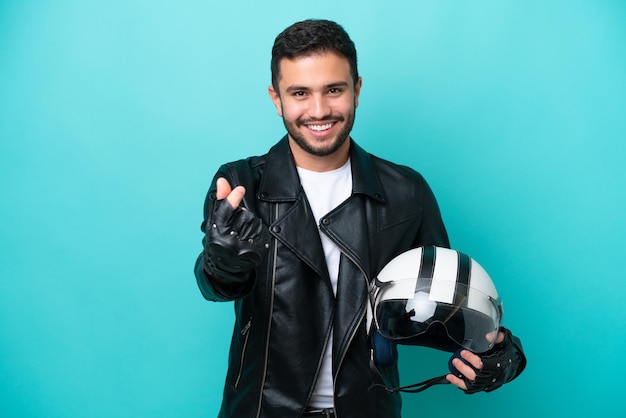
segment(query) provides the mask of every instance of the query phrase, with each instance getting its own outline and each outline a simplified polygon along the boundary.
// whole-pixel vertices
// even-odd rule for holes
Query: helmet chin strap
[[[476,371],[476,378],[472,381],[465,379],[467,387],[464,391],[467,395],[483,391],[489,392],[516,378],[524,369],[526,365],[526,359],[523,353],[519,339],[511,334],[510,330],[502,327],[499,331],[504,333],[504,339],[487,352],[480,354],[484,366],[480,369],[476,369],[464,359],[460,355],[462,348],[458,349],[451,358],[448,365],[450,372],[462,378],[464,378],[452,364],[453,358],[459,358]],[[372,340],[372,346],[370,350],[370,367],[373,372],[378,375],[383,383],[375,383],[370,386],[370,390],[379,387],[391,393],[398,392],[417,393],[438,384],[449,384],[445,375],[436,377],[411,385],[396,387],[389,385],[387,380],[379,368],[391,366],[397,359],[394,342],[385,338],[381,335],[374,334]],[[377,356],[377,347],[383,347],[382,356]],[[385,353],[393,353],[387,357]],[[383,344],[387,341],[388,347]]]
[[[377,367],[374,357],[374,348],[371,349],[370,363],[370,367],[381,379],[384,383],[375,383],[370,386],[369,390],[377,388],[381,388],[390,393],[400,392],[409,393],[419,393],[435,385],[442,384],[449,384],[449,383],[445,375],[438,376],[418,383],[399,387],[389,387],[393,385],[388,385],[385,378]]]
[[[370,368],[376,375],[378,375],[383,383],[375,383],[371,385],[369,389],[382,388],[388,392],[392,393],[397,392],[414,393],[418,393],[438,384],[449,384],[445,375],[438,376],[421,382],[410,385],[398,387],[394,387],[388,384],[387,380],[380,370],[378,366],[386,367],[394,364],[397,360],[397,349],[395,343],[381,335],[378,331],[374,331],[371,340],[372,345],[370,351],[370,358],[369,362]]]

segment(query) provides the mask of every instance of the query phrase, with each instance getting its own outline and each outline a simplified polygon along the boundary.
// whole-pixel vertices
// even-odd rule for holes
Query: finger
[[[462,357],[471,364],[474,368],[479,370],[483,368],[483,363],[480,357],[473,353],[468,350],[463,350],[461,353],[461,357]],[[469,379],[472,380],[474,379]]]
[[[489,342],[490,346],[501,343],[504,340],[505,336],[504,332],[500,331],[491,331],[485,335],[486,340]]]
[[[476,377],[476,373],[474,369],[460,359],[459,358],[455,358],[452,360],[452,364],[456,369],[461,374],[463,378],[465,378],[469,380],[474,380]],[[459,377],[458,374],[457,377]]]
[[[446,380],[450,383],[462,390],[464,391],[468,389],[464,380],[452,374],[447,374],[446,376]]]
[[[216,186],[217,186],[216,197],[217,200],[221,200],[227,197],[231,192],[231,187],[229,183],[225,178],[221,177],[217,179]]]
[[[233,208],[234,209],[238,208],[245,194],[245,188],[242,186],[236,186],[227,197],[227,200],[229,203]]]
[[[499,332],[497,331],[491,331],[485,335],[486,340],[491,344],[493,343],[494,345],[496,342],[496,340],[499,336]]]

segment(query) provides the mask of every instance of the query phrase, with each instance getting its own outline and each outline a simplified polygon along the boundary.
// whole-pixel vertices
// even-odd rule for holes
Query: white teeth
[[[332,123],[326,123],[328,124],[320,125],[307,125],[307,126],[310,130],[317,131],[321,131],[329,129],[332,127]]]

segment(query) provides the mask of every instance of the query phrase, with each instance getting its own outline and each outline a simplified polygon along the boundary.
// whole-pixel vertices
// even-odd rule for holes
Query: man
[[[422,177],[412,169],[387,162],[363,151],[350,136],[362,83],[357,70],[356,49],[345,31],[336,23],[323,20],[309,20],[291,25],[276,38],[272,53],[272,84],[268,91],[288,134],[264,155],[222,165],[213,179],[205,204],[202,230],[206,233],[194,273],[204,298],[215,301],[234,301],[236,315],[220,417],[299,417],[303,416],[372,417],[400,417],[401,400],[399,394],[380,389],[383,380],[399,385],[397,364],[379,368],[380,375],[370,368],[370,343],[365,323],[368,284],[389,260],[408,249],[428,245],[449,247],[448,237],[434,195]],[[481,358],[467,351],[462,354],[469,364],[455,364],[464,377],[448,376],[450,381],[465,391],[481,366]]]

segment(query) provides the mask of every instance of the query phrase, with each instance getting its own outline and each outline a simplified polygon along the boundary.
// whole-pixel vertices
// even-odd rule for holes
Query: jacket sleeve
[[[442,217],[438,203],[432,190],[423,178],[423,186],[421,190],[422,218],[421,226],[413,243],[414,247],[433,245],[441,247],[449,248],[450,246],[448,235]]]
[[[201,226],[201,230],[204,234],[202,241],[203,249],[196,261],[194,270],[198,286],[204,298],[211,301],[231,301],[242,297],[250,293],[254,285],[256,276],[254,268],[250,271],[241,273],[216,274],[216,269],[207,249],[207,225],[212,225],[212,219],[216,198],[216,183],[218,178],[222,177],[226,178],[233,187],[237,184],[228,173],[226,166],[222,166],[218,171],[214,177],[206,197],[204,205],[204,216]]]

